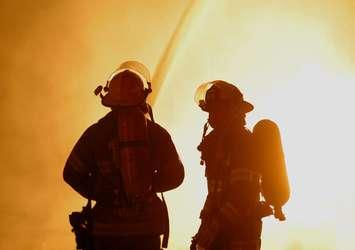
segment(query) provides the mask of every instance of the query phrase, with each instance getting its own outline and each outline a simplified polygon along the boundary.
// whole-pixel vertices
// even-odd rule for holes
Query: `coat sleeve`
[[[91,183],[90,178],[92,178],[95,161],[94,160],[94,154],[92,149],[93,137],[93,127],[89,127],[83,134],[79,139],[72,150],[65,164],[63,175],[64,180],[76,191],[85,198],[89,198],[91,187],[89,186]]]
[[[153,186],[155,192],[163,192],[174,189],[179,186],[182,182],[184,178],[184,168],[170,135],[166,130],[160,127],[154,127],[151,134],[152,144],[152,160],[154,169],[154,173]]]
[[[202,211],[202,222],[198,234],[197,241],[202,247],[209,248],[219,231],[232,226],[236,224],[245,223],[245,221],[258,220],[263,216],[263,212],[259,202],[259,173],[256,171],[253,159],[254,151],[248,141],[243,143],[243,150],[239,151],[239,155],[235,154],[237,158],[231,160],[231,168],[225,176],[223,182],[227,183],[227,186],[214,196],[210,194],[208,196],[203,210]],[[210,179],[210,183],[214,184]],[[268,210],[266,206],[264,210]]]

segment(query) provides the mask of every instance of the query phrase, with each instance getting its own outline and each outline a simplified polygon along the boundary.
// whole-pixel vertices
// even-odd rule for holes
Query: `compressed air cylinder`
[[[125,192],[129,198],[137,198],[145,194],[151,190],[153,174],[152,168],[150,162],[150,157],[148,136],[147,121],[146,117],[139,107],[133,107],[131,108],[126,108],[118,112],[117,131],[118,144],[116,150],[116,159],[115,161],[119,168],[124,186]]]
[[[262,175],[262,192],[266,202],[275,207],[282,207],[288,200],[290,196],[290,191],[285,160],[281,140],[280,132],[276,123],[270,120],[265,119],[258,122],[253,129],[253,139],[256,151],[256,161]]]

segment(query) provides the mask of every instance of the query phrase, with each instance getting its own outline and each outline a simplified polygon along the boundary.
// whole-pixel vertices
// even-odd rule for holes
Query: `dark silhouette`
[[[285,220],[281,208],[287,201],[289,197],[289,190],[285,165],[277,125],[268,120],[262,120],[255,127],[253,133],[245,128],[245,118],[247,113],[253,110],[253,105],[243,100],[243,96],[239,89],[233,85],[219,80],[203,84],[198,88],[195,98],[202,110],[209,113],[208,122],[205,124],[202,141],[198,147],[201,152],[201,164],[206,166],[205,171],[208,187],[208,194],[203,208],[200,215],[201,224],[197,234],[193,238],[190,249],[225,250],[258,250],[261,246],[262,217],[273,214],[280,220]],[[209,125],[214,129],[206,135]]]
[[[140,250],[159,250],[161,246],[160,235],[163,234],[163,247],[167,247],[167,239],[169,231],[167,208],[163,196],[160,200],[156,193],[170,190],[176,188],[182,183],[184,176],[184,169],[168,132],[158,124],[154,122],[150,106],[146,103],[146,98],[151,91],[149,73],[145,66],[135,61],[130,61],[122,64],[117,71],[113,73],[104,88],[100,86],[94,91],[96,95],[100,94],[103,105],[113,109],[107,115],[86,130],[74,147],[66,163],[64,170],[64,180],[75,190],[89,200],[88,205],[80,212],[74,212],[70,217],[70,221],[76,234],[77,246],[84,249],[107,250],[125,249]],[[97,202],[91,210],[91,199]],[[150,119],[146,118],[149,112]],[[102,94],[103,89],[106,93]]]

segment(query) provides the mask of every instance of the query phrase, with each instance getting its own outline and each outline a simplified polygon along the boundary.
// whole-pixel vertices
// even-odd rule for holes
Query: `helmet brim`
[[[245,113],[251,112],[254,108],[254,107],[255,106],[250,103],[246,101],[243,101],[242,106]]]
[[[253,110],[254,106],[250,103],[244,100],[241,91],[234,85],[221,80],[215,80],[217,81],[208,82],[201,84],[197,89],[194,97],[195,101],[198,105],[203,111],[208,112],[214,110],[213,103],[217,104],[218,101],[221,106],[216,110],[224,108],[223,104],[237,109],[242,110],[242,112],[247,113]],[[219,93],[217,98],[214,93]],[[223,90],[223,93],[221,94],[220,90]],[[210,95],[207,94],[210,93]]]

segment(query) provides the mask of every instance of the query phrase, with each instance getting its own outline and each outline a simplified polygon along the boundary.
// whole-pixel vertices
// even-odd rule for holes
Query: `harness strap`
[[[163,234],[162,245],[163,248],[167,248],[168,247],[168,243],[170,232],[170,227],[168,211],[167,205],[164,197],[163,192],[161,192],[161,196],[163,203],[163,211],[164,215],[165,229]],[[152,122],[155,123],[152,107],[148,104],[147,104],[149,116],[150,116]]]
[[[165,227],[164,233],[163,235],[162,246],[163,248],[167,248],[168,247],[168,243],[170,231],[169,219],[167,206],[163,193],[161,193],[162,201],[163,201],[164,217],[165,215],[164,221],[166,222]]]

